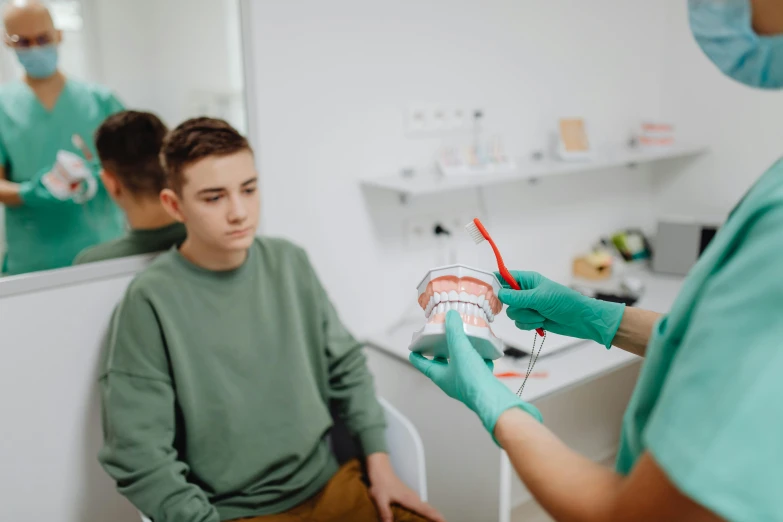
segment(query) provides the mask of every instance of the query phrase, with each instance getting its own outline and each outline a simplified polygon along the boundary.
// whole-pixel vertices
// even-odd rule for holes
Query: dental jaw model
[[[427,322],[423,328],[414,334],[409,349],[413,352],[439,357],[449,358],[445,329],[446,313],[450,310],[456,310],[462,318],[465,331],[478,353],[485,359],[495,360],[503,356],[503,343],[491,330],[490,325],[502,310],[502,306],[496,296],[501,287],[493,273],[478,270],[462,265],[452,265],[431,270],[418,285],[419,305],[424,311]]]
[[[55,163],[51,171],[42,177],[41,181],[49,192],[56,198],[64,201],[71,199],[75,202],[80,204],[90,200],[97,191],[97,182],[82,158],[75,154],[61,149],[57,154]]]

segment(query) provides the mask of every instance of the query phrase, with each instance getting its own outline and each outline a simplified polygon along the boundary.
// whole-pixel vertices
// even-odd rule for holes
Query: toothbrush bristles
[[[485,240],[485,239],[481,232],[478,228],[475,222],[469,222],[465,227],[466,230],[475,244],[479,244]]]

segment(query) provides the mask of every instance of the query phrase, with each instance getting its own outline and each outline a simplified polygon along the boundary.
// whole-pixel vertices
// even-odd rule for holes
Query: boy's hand
[[[366,460],[370,486],[370,494],[378,510],[382,522],[394,522],[391,504],[397,504],[430,519],[434,522],[445,522],[443,516],[431,506],[420,499],[417,494],[403,483],[395,474],[387,454],[383,453],[375,453],[368,456]]]

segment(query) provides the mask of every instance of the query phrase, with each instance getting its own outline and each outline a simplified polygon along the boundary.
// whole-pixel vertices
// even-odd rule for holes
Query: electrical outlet
[[[435,135],[455,132],[463,132],[472,128],[473,115],[477,110],[434,104],[429,105],[423,104],[421,105],[413,105],[409,108],[406,120],[406,128],[408,133],[414,135]]]
[[[452,109],[450,117],[451,127],[455,130],[465,130],[469,128],[469,119],[467,116],[465,109],[460,108]]]
[[[443,109],[444,108],[436,107],[432,109],[430,117],[430,131],[434,133],[448,130],[450,125],[449,117],[448,111]]]
[[[419,106],[413,106],[409,108],[406,125],[408,133],[417,134],[426,133],[430,131],[430,124],[431,112],[429,107]]]
[[[410,249],[425,249],[437,246],[439,240],[452,240],[457,242],[472,241],[464,228],[476,217],[483,219],[477,212],[447,212],[442,213],[413,216],[405,220],[404,229],[405,244]],[[438,224],[449,232],[451,236],[436,236],[434,231]]]
[[[433,135],[441,133],[449,129],[450,125],[450,112],[436,105],[430,105],[422,104],[409,107],[407,122],[407,130],[410,134],[419,135]]]
[[[466,226],[473,221],[474,218],[479,218],[484,223],[486,218],[479,213],[479,211],[456,213],[450,217],[448,223],[454,232],[457,239],[461,241],[463,240],[472,241],[466,230]]]
[[[405,220],[404,229],[405,243],[408,248],[415,249],[423,249],[432,247],[437,245],[437,238],[433,232],[437,224],[443,222],[436,215],[420,215],[418,216],[413,216]]]
[[[418,250],[436,247],[439,241],[448,240],[449,237],[453,237],[455,232],[450,225],[449,219],[433,214],[425,214],[427,215],[413,216],[405,220],[404,228],[403,232],[405,236],[405,245],[409,248]],[[438,225],[450,232],[451,236],[443,235],[439,236],[435,234],[435,230]]]

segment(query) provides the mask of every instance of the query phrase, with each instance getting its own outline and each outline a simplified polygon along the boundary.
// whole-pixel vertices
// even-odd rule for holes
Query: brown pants
[[[341,467],[335,475],[318,494],[296,507],[284,513],[239,519],[244,522],[378,522],[379,518],[376,508],[369,494],[369,490],[362,480],[362,473],[361,466],[358,460],[351,460]],[[398,506],[392,506],[395,522],[428,522],[426,518]]]

